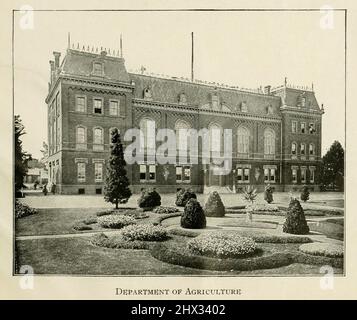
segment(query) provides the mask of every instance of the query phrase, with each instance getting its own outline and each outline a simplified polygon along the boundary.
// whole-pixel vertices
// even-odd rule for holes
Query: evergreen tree
[[[14,122],[14,127],[15,161],[15,193],[16,195],[23,186],[24,177],[25,177],[28,170],[28,161],[31,160],[31,155],[23,151],[21,136],[25,134],[24,125],[23,125],[19,115],[15,115]]]
[[[321,180],[323,187],[332,187],[333,189],[337,187],[341,190],[343,190],[344,184],[344,150],[342,146],[338,141],[334,141],[330,148],[327,152],[322,159],[322,173]]]
[[[107,170],[105,192],[105,197],[104,197],[106,201],[115,204],[117,210],[119,203],[126,203],[132,194],[132,193],[129,187],[129,181],[127,177],[127,173],[125,168],[126,164],[124,157],[123,147],[121,142],[120,135],[117,129],[114,129],[111,134],[111,141],[109,162],[107,166]]]

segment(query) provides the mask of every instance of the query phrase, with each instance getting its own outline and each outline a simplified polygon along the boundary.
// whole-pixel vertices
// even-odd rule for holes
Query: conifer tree
[[[107,166],[107,170],[105,192],[105,200],[114,204],[117,210],[119,203],[126,203],[129,199],[132,193],[129,187],[130,183],[127,177],[127,172],[125,168],[126,164],[124,157],[123,146],[121,142],[120,135],[117,129],[114,129],[111,134],[111,141],[109,162]]]

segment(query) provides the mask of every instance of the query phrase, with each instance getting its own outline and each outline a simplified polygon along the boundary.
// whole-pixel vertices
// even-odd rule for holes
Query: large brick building
[[[232,171],[227,175],[214,175],[210,164],[159,164],[154,161],[145,161],[127,166],[128,174],[134,193],[144,187],[154,186],[161,192],[172,192],[183,187],[189,187],[198,192],[208,191],[212,186],[236,193],[246,185],[253,185],[262,190],[267,183],[273,184],[277,191],[296,189],[302,184],[310,185],[311,189],[317,190],[319,183],[319,167],[321,156],[321,123],[323,111],[319,106],[312,88],[296,88],[286,84],[275,88],[266,85],[263,89],[251,90],[200,81],[156,76],[142,72],[128,74],[123,58],[105,51],[97,52],[67,48],[66,56],[60,62],[60,53],[54,51],[54,61],[50,61],[51,75],[46,102],[48,106],[49,179],[56,184],[58,193],[69,194],[99,194],[103,192],[106,162],[109,155],[111,130],[117,127],[122,134],[129,128],[140,128],[147,132],[149,128],[169,128],[177,130],[181,128],[207,128],[211,134],[210,148],[214,150],[222,139],[224,129],[232,129],[233,134],[232,155]],[[177,149],[183,145],[178,139]],[[146,142],[155,137],[146,137]]]

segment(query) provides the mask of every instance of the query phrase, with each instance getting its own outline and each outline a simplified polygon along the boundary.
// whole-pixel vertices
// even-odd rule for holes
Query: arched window
[[[271,156],[275,154],[275,134],[274,130],[270,129],[265,129],[264,134],[264,154],[268,156]]]
[[[294,141],[291,146],[291,153],[292,155],[296,155],[297,153],[297,145]]]
[[[143,118],[140,122],[140,131],[141,129],[143,136],[144,134],[144,141],[139,142],[142,149],[154,149],[155,147],[156,127],[155,121],[149,118]]]
[[[103,142],[104,144],[103,137],[103,129],[99,127],[95,127],[93,130],[93,150],[102,150],[104,149]]]
[[[222,128],[217,124],[211,124],[209,127],[210,146],[210,151],[213,152],[220,152],[221,150],[221,144]]]
[[[315,147],[313,143],[310,143],[309,146],[309,155],[315,155]]]
[[[249,152],[249,143],[250,135],[248,129],[247,129],[244,127],[239,127],[237,131],[237,140],[238,146],[237,144],[238,152],[239,153],[248,154]]]
[[[190,129],[190,125],[185,121],[181,120],[179,120],[175,123],[176,139],[176,149],[179,150],[188,150],[190,145],[189,140],[189,134],[188,130]]]
[[[87,147],[87,139],[86,128],[83,126],[77,126],[76,131],[76,148],[81,149],[86,149]]]
[[[306,147],[304,143],[301,143],[300,148],[300,154],[304,156],[305,154],[306,156]]]

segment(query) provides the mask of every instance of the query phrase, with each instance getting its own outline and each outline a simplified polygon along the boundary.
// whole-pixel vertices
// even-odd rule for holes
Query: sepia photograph
[[[13,13],[13,62],[14,218],[13,275],[119,276],[314,277],[326,272],[345,277],[345,79],[345,12],[326,7],[318,10],[220,10],[128,11],[123,10],[63,11],[37,11],[27,7]]]

